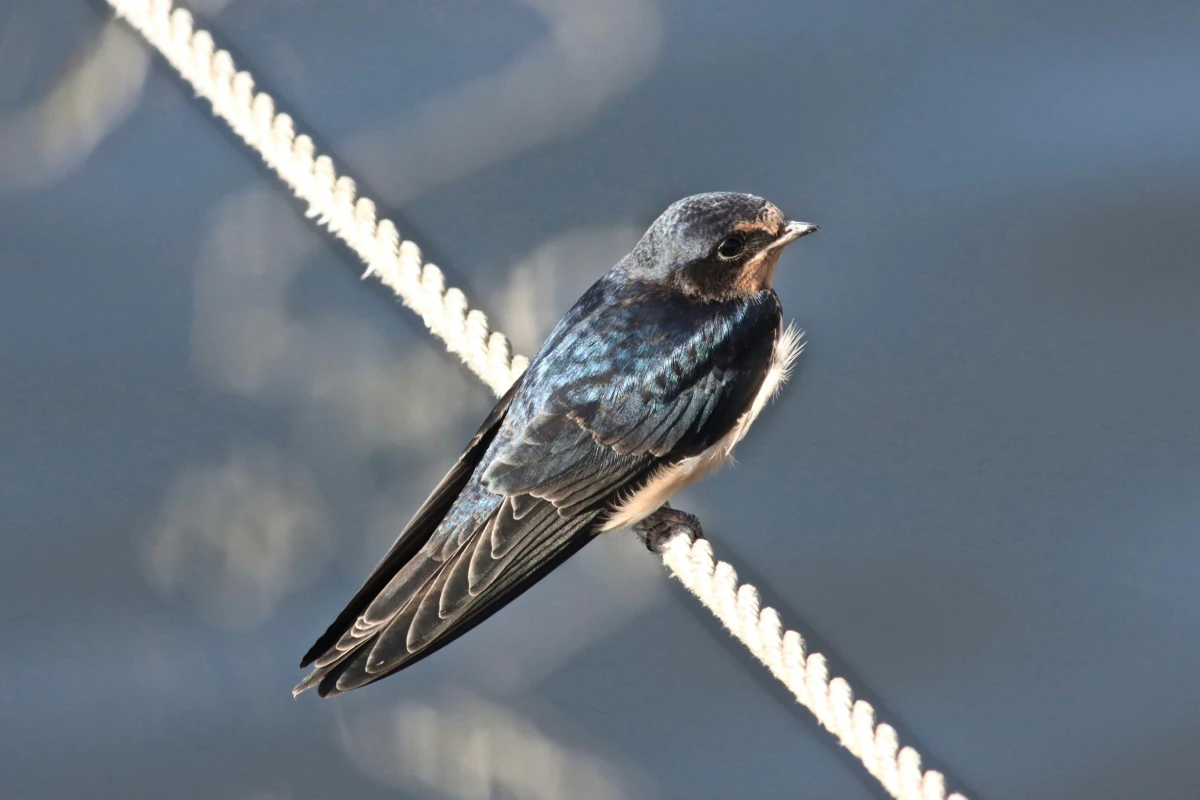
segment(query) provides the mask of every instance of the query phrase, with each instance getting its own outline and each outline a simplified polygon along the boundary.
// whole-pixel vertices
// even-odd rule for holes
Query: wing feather
[[[433,491],[359,590],[322,636],[318,638],[302,659],[300,667],[306,667],[331,648],[379,593],[390,581],[398,568],[409,561],[428,541],[464,488],[484,454],[494,439],[523,381],[522,375],[499,400],[454,466]]]
[[[594,286],[558,327],[521,380],[497,406],[460,459],[345,610],[304,659],[317,667],[296,690],[317,686],[322,695],[337,694],[371,682],[426,657],[498,610],[593,538],[614,501],[648,480],[659,468],[697,454],[725,435],[753,402],[766,373],[780,321],[779,305],[772,292],[763,302],[730,308],[690,308],[682,317],[668,298],[651,314],[642,295],[634,302],[597,303]]]

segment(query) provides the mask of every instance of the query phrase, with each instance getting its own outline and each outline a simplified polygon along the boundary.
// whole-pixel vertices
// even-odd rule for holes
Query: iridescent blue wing
[[[453,471],[441,485],[457,489],[458,497],[448,509],[437,493],[419,512],[444,515],[433,531],[413,521],[361,591],[305,659],[316,669],[296,690],[319,685],[321,695],[337,694],[377,680],[434,652],[498,610],[593,538],[614,503],[640,486],[659,467],[701,452],[727,433],[753,401],[766,373],[781,314],[773,292],[759,303],[680,309],[675,301],[651,295],[639,287],[601,282],[586,294],[558,326],[527,371],[518,390],[492,413],[492,431],[486,425],[457,466],[477,464],[467,481]]]
[[[562,513],[571,514],[638,484],[652,468],[699,454],[726,434],[753,401],[766,375],[782,314],[773,292],[759,302],[680,307],[684,301],[661,298],[612,307],[573,327],[547,359],[531,366],[531,381],[543,387],[537,405],[527,409],[519,430],[502,431],[490,453],[482,481],[491,491],[507,496],[528,495],[552,502]]]
[[[331,648],[394,576],[429,540],[461,493],[496,434],[521,383],[520,377],[498,402],[455,464],[422,505],[372,572],[364,584],[325,632],[306,653],[300,664],[301,668],[306,667]]]

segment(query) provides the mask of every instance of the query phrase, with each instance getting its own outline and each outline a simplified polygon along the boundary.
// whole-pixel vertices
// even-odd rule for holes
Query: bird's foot
[[[699,519],[691,514],[665,505],[635,525],[634,530],[651,552],[661,553],[670,539],[678,533],[685,533],[691,541],[704,537]]]

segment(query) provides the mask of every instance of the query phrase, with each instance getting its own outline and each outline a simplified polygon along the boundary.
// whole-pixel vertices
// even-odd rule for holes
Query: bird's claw
[[[657,554],[661,554],[668,541],[680,532],[686,534],[691,542],[704,537],[700,521],[695,515],[665,505],[658,510],[635,525],[633,530],[645,544],[648,550]]]

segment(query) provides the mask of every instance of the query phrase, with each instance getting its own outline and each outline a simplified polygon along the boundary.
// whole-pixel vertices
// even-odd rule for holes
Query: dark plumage
[[[667,208],[631,253],[584,294],[557,326],[523,375],[497,404],[459,460],[420,509],[357,594],[300,663],[314,668],[295,692],[318,686],[321,696],[337,694],[380,679],[432,653],[497,611],[602,531],[632,523],[657,509],[673,492],[715,467],[727,456],[781,378],[790,359],[781,337],[781,306],[769,281],[782,246],[816,227],[786,222],[776,207],[751,194],[715,193],[686,198]]]

